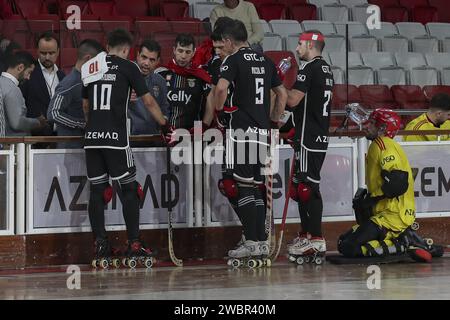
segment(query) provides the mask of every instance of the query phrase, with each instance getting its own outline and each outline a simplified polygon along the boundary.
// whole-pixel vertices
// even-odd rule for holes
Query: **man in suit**
[[[38,63],[31,76],[29,81],[25,82],[21,88],[24,96],[27,108],[27,116],[34,118],[41,116],[47,117],[47,110],[51,99],[55,92],[56,87],[64,77],[64,72],[58,69],[56,64],[59,54],[59,42],[55,35],[50,32],[44,32],[39,38],[37,43],[38,51]],[[32,135],[41,135],[46,136],[53,135],[53,124],[51,121],[45,128],[32,131]],[[48,144],[43,144],[38,147],[48,147]]]

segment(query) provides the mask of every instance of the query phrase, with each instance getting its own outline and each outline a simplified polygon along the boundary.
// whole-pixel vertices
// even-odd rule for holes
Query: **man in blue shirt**
[[[154,73],[155,68],[159,65],[161,48],[158,42],[151,40],[145,40],[140,46],[136,61],[144,78],[151,95],[152,95],[159,105],[161,110],[166,117],[169,118],[169,105],[167,99],[167,88],[164,78],[158,74]],[[159,134],[160,132],[159,125],[153,118],[144,105],[142,101],[133,94],[132,95],[128,112],[131,122],[131,135],[154,134]],[[159,143],[150,143],[134,142],[132,146],[155,146]]]
[[[47,118],[56,123],[56,131],[58,136],[84,136],[85,119],[82,107],[82,99],[81,92],[82,88],[81,71],[81,66],[86,62],[97,55],[99,52],[103,51],[101,44],[94,40],[86,39],[80,43],[77,54],[77,60],[73,69],[58,85],[55,90],[55,93],[50,102],[47,113]],[[83,144],[81,140],[80,141],[62,142],[57,144],[57,148],[82,148]]]

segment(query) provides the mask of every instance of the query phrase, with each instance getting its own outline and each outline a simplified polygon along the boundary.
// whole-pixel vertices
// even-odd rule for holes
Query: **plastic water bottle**
[[[278,67],[280,71],[283,75],[290,69],[291,65],[291,57],[288,57],[283,59],[279,62]]]
[[[346,112],[348,117],[357,124],[361,126],[361,125],[365,123],[369,118],[370,113],[366,110],[358,103],[351,103],[346,106]]]

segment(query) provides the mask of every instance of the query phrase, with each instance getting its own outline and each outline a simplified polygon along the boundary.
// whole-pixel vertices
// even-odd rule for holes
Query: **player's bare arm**
[[[293,108],[297,106],[302,100],[304,98],[305,94],[304,92],[294,89],[287,91],[287,104],[288,106]]]
[[[151,93],[145,93],[141,98],[144,103],[145,106],[152,116],[158,123],[158,124],[162,126],[166,124],[168,122],[167,121],[162,112],[158,104],[154,98],[149,94]]]
[[[271,120],[278,123],[279,120],[285,108],[288,96],[286,88],[282,85],[281,85],[272,89],[276,95],[275,102],[273,109],[271,110],[271,114],[270,116]]]
[[[83,99],[82,102],[82,106],[85,118],[86,123],[88,121],[89,107],[89,100],[87,99]]]
[[[229,84],[230,84],[228,80],[221,78],[218,82],[216,88],[215,86],[214,98],[214,102],[215,110],[218,111],[222,110],[227,97]]]

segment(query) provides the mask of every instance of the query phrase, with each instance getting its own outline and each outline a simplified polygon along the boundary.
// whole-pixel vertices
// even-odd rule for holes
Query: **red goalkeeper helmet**
[[[373,119],[375,122],[376,127],[380,128],[383,124],[386,126],[385,133],[387,137],[393,138],[397,133],[399,129],[400,131],[401,122],[400,118],[397,113],[392,110],[383,108],[380,108],[375,110],[371,113],[369,117],[369,121]]]

